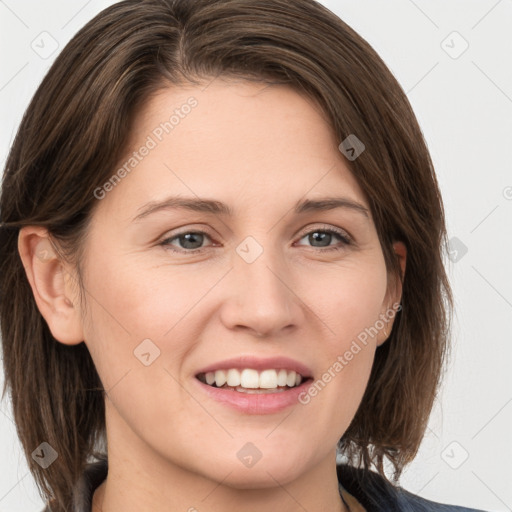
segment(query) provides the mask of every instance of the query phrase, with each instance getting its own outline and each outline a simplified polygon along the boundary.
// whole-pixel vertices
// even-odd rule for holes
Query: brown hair
[[[17,249],[18,230],[25,225],[44,226],[80,274],[81,253],[96,201],[94,190],[110,178],[123,153],[134,117],[149,95],[164,87],[203,83],[221,75],[290,85],[319,103],[339,142],[354,133],[367,147],[357,159],[347,162],[369,202],[388,270],[402,280],[402,311],[398,314],[389,339],[377,351],[369,383],[357,413],[338,446],[354,465],[373,466],[385,477],[383,462],[386,457],[393,465],[395,482],[420,445],[438,388],[447,349],[452,297],[442,259],[446,244],[444,211],[433,167],[422,133],[404,91],[371,46],[333,13],[313,0],[124,0],[104,10],[78,32],[58,56],[34,96],[24,116],[6,163],[0,200],[0,316],[6,389],[10,390],[17,429],[32,472],[45,498],[55,497],[54,510],[63,511],[69,508],[73,487],[88,460],[104,438],[104,396],[101,383],[85,344],[67,346],[55,341],[37,307]],[[31,452],[45,440],[60,454],[51,466],[44,470],[31,459]],[[403,241],[407,249],[407,271],[403,277],[391,245],[394,240]]]

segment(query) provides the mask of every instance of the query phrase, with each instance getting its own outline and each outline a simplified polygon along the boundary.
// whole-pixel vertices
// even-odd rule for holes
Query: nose
[[[297,293],[297,284],[294,280],[293,276],[281,259],[272,255],[269,250],[265,250],[255,261],[249,263],[237,255],[233,258],[233,270],[229,273],[226,296],[221,309],[221,320],[227,329],[242,332],[248,332],[257,337],[276,337],[292,330],[301,324],[303,317],[303,303]]]

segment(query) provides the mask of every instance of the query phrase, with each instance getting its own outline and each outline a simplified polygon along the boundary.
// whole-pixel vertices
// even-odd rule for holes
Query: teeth
[[[296,376],[296,372],[294,371],[292,371],[288,373],[287,378],[287,384],[290,388],[291,387],[295,385]]]
[[[277,385],[280,386],[286,386],[287,382],[287,371],[284,369],[280,369],[277,375]]]
[[[227,373],[227,385],[232,387],[241,386],[240,373],[238,370],[234,369],[229,369]]]
[[[219,387],[223,386],[226,382],[227,379],[226,374],[223,370],[217,370],[214,374],[215,382],[217,386],[218,387]]]
[[[274,389],[278,387],[277,378],[277,374],[276,370],[269,369],[271,370],[265,370],[260,373],[259,378],[259,386],[257,387],[268,389]]]
[[[259,387],[265,387],[260,385],[260,381],[259,376],[257,371],[252,369],[244,369],[240,375],[239,385],[244,388],[255,389]],[[228,370],[230,371],[239,372],[236,370]]]
[[[215,385],[219,387],[227,386],[235,388],[254,389],[276,389],[279,387],[294,387],[300,385],[303,379],[301,375],[292,370],[281,369],[277,370],[273,369],[267,369],[260,372],[254,369],[247,368],[240,371],[238,369],[220,370],[213,372],[207,372],[201,380],[205,381],[209,385]]]

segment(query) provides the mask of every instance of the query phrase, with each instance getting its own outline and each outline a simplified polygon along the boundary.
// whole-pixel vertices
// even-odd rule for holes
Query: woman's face
[[[400,296],[392,293],[378,236],[364,194],[349,171],[326,121],[313,104],[288,87],[216,80],[209,86],[165,90],[152,98],[135,122],[128,155],[119,163],[117,177],[97,192],[98,202],[85,246],[84,275],[87,308],[82,331],[107,394],[106,404],[110,454],[137,459],[142,466],[156,462],[177,467],[238,487],[261,487],[285,484],[324,461],[334,464],[335,446],[354,416],[368,381],[376,347],[385,340],[393,321],[381,325]],[[299,389],[275,392],[268,388],[262,394],[215,388],[200,381],[199,373],[222,376],[216,369],[260,370],[242,372],[242,385],[276,386],[276,378],[294,381],[293,374],[271,370],[300,370],[304,379]],[[225,376],[236,381],[236,371]]]

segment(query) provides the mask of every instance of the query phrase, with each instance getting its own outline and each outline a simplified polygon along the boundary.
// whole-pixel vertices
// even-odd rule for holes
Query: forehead
[[[171,193],[177,194],[215,197],[229,203],[235,197],[244,205],[258,206],[263,198],[284,204],[305,197],[323,196],[337,192],[365,203],[365,197],[339,150],[337,140],[323,113],[315,102],[286,85],[273,85],[243,81],[215,80],[207,85],[165,88],[150,98],[135,118],[130,135],[129,149],[118,164],[117,169],[125,168],[123,180],[108,194],[103,206],[120,201],[134,206],[148,200],[155,200]]]

